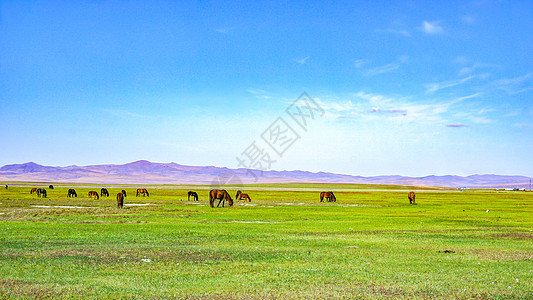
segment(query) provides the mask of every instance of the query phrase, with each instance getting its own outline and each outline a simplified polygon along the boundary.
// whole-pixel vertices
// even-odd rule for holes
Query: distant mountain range
[[[210,166],[187,166],[174,163],[154,163],[143,160],[121,165],[98,165],[58,167],[45,166],[34,163],[17,164],[7,165],[0,168],[0,181],[77,183],[116,184],[204,184],[241,183],[339,183],[380,184],[419,186],[484,188],[529,188],[530,178],[523,176],[484,175],[473,175],[464,177],[451,175],[441,176],[409,177],[396,175],[364,177],[321,172],[316,173],[303,171],[262,171],[242,169],[233,169]]]

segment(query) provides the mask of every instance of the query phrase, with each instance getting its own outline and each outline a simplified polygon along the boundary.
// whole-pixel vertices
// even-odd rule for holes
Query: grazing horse
[[[32,188],[30,192],[30,194],[34,194],[32,193],[37,192],[37,188]]]
[[[97,201],[99,198],[99,196],[97,192],[95,191],[89,191],[88,196],[91,197],[96,197]]]
[[[416,205],[415,200],[415,193],[413,192],[409,192],[408,197],[410,205],[411,204]]]
[[[320,195],[320,202],[323,202],[324,198],[326,198],[327,202],[336,202],[336,198],[333,192],[329,191],[330,192],[321,192]]]
[[[49,185],[49,189],[54,189],[54,186],[53,185]]]
[[[121,192],[125,198],[127,195],[125,190],[122,190]]]
[[[238,192],[237,190],[236,196],[236,200],[245,200],[243,201],[249,200],[247,201],[251,202],[251,199],[248,194],[244,193],[243,193],[239,190]]]
[[[46,198],[47,197],[47,193],[45,189],[41,188],[39,188],[38,190],[37,188],[37,193],[38,197]]]
[[[8,185],[6,183],[5,188],[6,189],[8,189]]]
[[[105,188],[101,188],[101,195],[102,197],[106,196],[104,197],[109,197],[109,193],[107,189]]]
[[[66,197],[77,197],[77,193],[76,193],[75,189],[69,189],[68,192],[68,196]]]
[[[148,189],[143,188],[141,189],[137,189],[137,193],[136,196],[142,195],[143,196],[149,196],[149,194],[147,190]]]
[[[118,193],[117,196],[117,208],[123,208],[124,196],[124,194],[122,193]]]
[[[222,207],[224,207],[224,202],[227,200],[230,206],[233,206],[233,201],[231,197],[227,191],[225,190],[212,189],[209,194],[209,199],[210,205],[213,209],[214,205],[214,201],[219,198],[219,204],[218,202],[217,207],[219,207],[220,203],[222,203]]]
[[[193,191],[189,191],[188,194],[188,202],[190,199],[190,197],[193,197],[193,200],[198,201],[198,195],[197,193]]]

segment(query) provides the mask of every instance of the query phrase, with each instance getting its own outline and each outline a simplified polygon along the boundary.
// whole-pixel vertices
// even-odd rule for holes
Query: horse
[[[30,194],[34,194],[32,193],[37,192],[37,188],[32,188],[30,192]]]
[[[37,188],[37,193],[38,197],[46,198],[47,197],[47,193],[45,189],[41,188],[39,188],[38,190]]]
[[[408,197],[410,205],[411,204],[416,205],[415,200],[415,193],[413,192],[409,192]]]
[[[54,189],[54,186],[53,185],[49,185],[49,189]]]
[[[251,201],[251,199],[248,194],[244,193],[243,193],[239,190],[238,192],[237,190],[236,196],[236,200],[245,200],[243,201],[248,200],[250,203]]]
[[[137,189],[137,193],[136,196],[138,197],[140,195],[145,196],[149,196],[149,194],[147,190],[148,189],[143,188],[141,189]]]
[[[5,188],[6,189],[8,189],[8,185],[6,183]]]
[[[75,189],[69,189],[68,192],[68,196],[66,197],[77,197],[77,193],[76,193]]]
[[[330,192],[321,192],[320,195],[320,202],[323,202],[324,198],[326,198],[327,202],[336,202],[336,198],[333,192],[329,191]]]
[[[101,195],[102,197],[106,196],[104,197],[109,197],[109,193],[107,189],[105,188],[101,188]]]
[[[117,208],[123,208],[124,196],[124,194],[122,193],[118,193],[117,196]]]
[[[189,191],[188,194],[188,200],[189,202],[191,195],[193,198],[193,200],[198,201],[198,195],[197,193],[193,191]]]
[[[219,198],[219,204],[218,202],[217,207],[219,207],[220,203],[222,203],[222,207],[224,207],[224,202],[227,200],[230,206],[233,206],[233,201],[231,197],[227,191],[223,190],[214,189],[209,192],[209,197],[210,207],[214,208],[214,201]]]
[[[97,192],[95,191],[89,191],[88,194],[89,197],[96,197],[97,200],[99,200],[99,196]]]
[[[125,198],[127,195],[125,190],[122,190],[121,192]]]

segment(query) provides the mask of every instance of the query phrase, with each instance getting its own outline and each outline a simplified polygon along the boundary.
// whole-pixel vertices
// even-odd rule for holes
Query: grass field
[[[135,197],[135,189],[129,185],[124,209],[116,209],[115,195],[124,187],[107,186],[112,197],[96,200],[86,197],[89,190],[99,191],[100,186],[76,188],[79,198],[66,198],[68,186],[56,186],[45,199],[29,194],[31,186],[12,186],[0,189],[0,299],[171,299],[313,299],[317,298],[366,299],[396,298],[419,299],[533,299],[533,193],[523,192],[467,191],[461,192],[443,189],[417,190],[417,205],[409,205],[406,187],[382,186],[300,184],[243,186],[252,198],[252,203],[236,202],[235,207],[209,208],[207,198],[207,187],[195,187],[200,196],[200,202],[187,201],[188,186],[148,187],[151,197]],[[317,190],[336,190],[337,203],[320,203]],[[237,190],[227,187],[233,197]]]

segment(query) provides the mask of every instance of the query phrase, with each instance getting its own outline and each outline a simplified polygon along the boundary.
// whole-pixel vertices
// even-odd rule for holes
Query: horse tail
[[[239,196],[240,196],[242,192],[239,190],[238,192],[237,190],[236,196],[236,200],[239,200]]]
[[[324,194],[324,192],[321,192],[320,195],[320,202],[323,202]]]
[[[233,200],[230,195],[230,194],[226,192],[228,202],[231,208],[232,205],[233,207]]]

